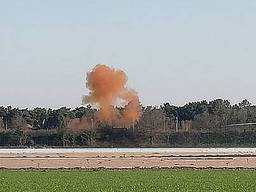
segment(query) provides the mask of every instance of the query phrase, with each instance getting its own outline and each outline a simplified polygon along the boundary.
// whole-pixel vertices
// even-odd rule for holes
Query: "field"
[[[238,168],[256,168],[256,148],[61,148],[46,148],[36,149],[32,148],[20,149],[0,149],[0,168],[11,169],[27,169],[31,168],[36,169],[72,169],[76,168],[85,169],[109,168],[111,169],[156,168]]]
[[[122,192],[135,191],[155,192],[172,191],[187,191],[228,191],[232,192],[237,191],[255,191],[256,187],[256,170],[220,170],[206,169],[202,170],[186,169],[180,169],[158,170],[146,169],[148,170],[108,170],[86,171],[73,170],[65,171],[60,170],[50,171],[31,171],[27,170],[19,171],[4,170],[0,171],[0,192],[16,191],[14,192],[21,191],[27,192],[34,191],[44,191],[46,192],[53,191],[67,192],[80,191],[98,192],[103,191],[118,191]]]

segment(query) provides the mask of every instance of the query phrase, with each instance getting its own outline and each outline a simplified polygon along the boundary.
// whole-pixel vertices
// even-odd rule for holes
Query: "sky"
[[[216,0],[212,1],[198,0],[107,0],[0,0],[0,105],[10,105],[23,108],[44,107],[57,108],[63,106],[74,108],[80,106],[82,95],[88,94],[85,83],[86,75],[97,63],[106,64],[112,67],[124,70],[128,76],[128,86],[135,89],[138,93],[143,105],[158,105],[169,102],[175,105],[183,105],[188,102],[221,98],[229,100],[233,103],[237,103],[246,98],[252,103],[256,104],[256,1],[250,0]]]

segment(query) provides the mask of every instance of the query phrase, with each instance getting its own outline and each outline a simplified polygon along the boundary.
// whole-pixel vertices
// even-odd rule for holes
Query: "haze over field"
[[[87,94],[84,89],[85,73],[98,63],[106,63],[112,67],[124,70],[129,76],[129,85],[140,93],[142,105],[158,105],[166,102],[170,102],[175,105],[182,105],[190,101],[209,100],[217,98],[227,99],[236,104],[245,98],[256,104],[255,74],[256,26],[255,27],[256,2],[248,0],[205,1],[201,0],[190,1],[186,0],[163,0],[119,1],[115,0],[105,1],[85,1],[79,0],[75,1],[61,0],[52,1],[26,0],[22,1],[14,0],[12,1],[0,1],[0,37],[1,95],[0,104],[18,107],[51,107],[56,108],[61,106],[76,107],[81,105],[81,95]]]

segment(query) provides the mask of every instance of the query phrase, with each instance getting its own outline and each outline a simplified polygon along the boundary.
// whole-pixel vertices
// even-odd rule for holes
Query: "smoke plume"
[[[139,98],[136,92],[132,89],[127,88],[126,84],[128,79],[124,71],[114,69],[102,64],[97,64],[93,69],[93,70],[87,73],[87,81],[86,86],[90,91],[88,96],[85,96],[83,100],[85,104],[89,103],[98,106],[99,110],[97,114],[97,118],[101,121],[110,125],[115,126],[131,126],[139,119],[141,111],[140,105]]]

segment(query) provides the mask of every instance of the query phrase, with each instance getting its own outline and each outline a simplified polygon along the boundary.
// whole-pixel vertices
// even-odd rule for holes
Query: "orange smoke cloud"
[[[84,102],[87,103],[96,104],[99,108],[97,115],[100,121],[107,123],[111,125],[121,125],[130,126],[139,119],[141,111],[140,105],[139,98],[137,94],[134,90],[127,88],[126,84],[128,79],[125,73],[120,70],[116,70],[105,65],[100,64],[95,66],[93,70],[87,74],[87,82],[86,86],[90,91],[89,95],[84,97]],[[121,105],[122,109],[117,109],[117,106],[120,106]]]

